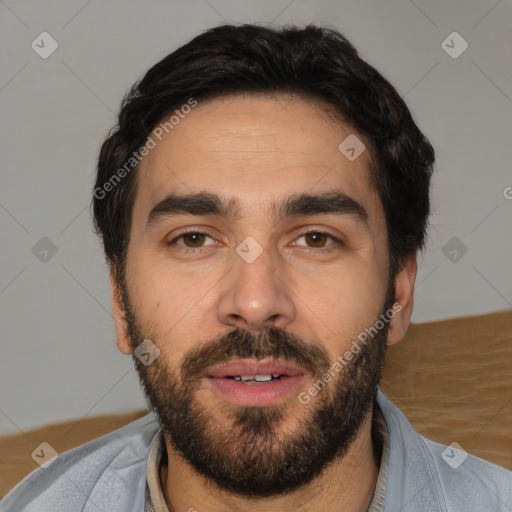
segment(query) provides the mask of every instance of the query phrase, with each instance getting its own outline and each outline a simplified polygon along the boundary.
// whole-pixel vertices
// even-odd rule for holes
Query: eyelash
[[[309,234],[313,234],[324,235],[333,241],[333,244],[326,247],[321,248],[307,247],[303,247],[304,249],[316,252],[316,253],[320,252],[321,253],[329,252],[334,245],[344,245],[343,242],[331,234],[329,233],[317,230],[312,230],[301,233],[297,238],[303,237]],[[187,234],[196,234],[205,235],[213,239],[215,237],[210,233],[206,231],[190,230],[182,233],[170,241],[166,243],[166,246],[172,246],[177,241]],[[193,248],[184,246],[180,246],[180,251],[188,253],[196,253],[201,251],[205,247],[201,247]]]

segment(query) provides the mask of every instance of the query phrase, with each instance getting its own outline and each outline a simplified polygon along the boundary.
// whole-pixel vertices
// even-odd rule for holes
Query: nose
[[[220,322],[228,326],[255,331],[260,331],[268,325],[284,328],[296,318],[296,307],[293,298],[293,293],[281,267],[277,267],[279,256],[271,254],[270,249],[264,249],[262,253],[253,261],[249,263],[235,252],[232,271],[227,274],[221,284],[222,288],[218,305],[218,318]]]

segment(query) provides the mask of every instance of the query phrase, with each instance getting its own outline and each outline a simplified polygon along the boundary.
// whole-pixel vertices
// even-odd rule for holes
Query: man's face
[[[148,366],[134,359],[147,397],[171,443],[199,473],[233,492],[263,496],[276,494],[308,482],[336,456],[344,455],[371,411],[388,335],[388,324],[364,345],[356,338],[393,305],[394,289],[388,285],[387,230],[380,200],[370,184],[367,150],[352,162],[337,148],[354,130],[328,118],[320,106],[293,97],[238,96],[201,103],[158,142],[141,163],[125,270],[120,289],[124,300],[115,305],[119,349],[128,354],[146,338],[159,348],[161,355]],[[170,207],[177,202],[165,199],[172,195],[208,194],[207,201],[185,201],[185,210]],[[285,374],[273,382],[238,381],[242,374]],[[307,392],[330,368],[333,378],[317,394]],[[231,207],[227,215],[213,214],[214,194]],[[343,359],[355,339],[361,349],[353,358]],[[218,366],[230,362],[260,363],[246,368]],[[290,202],[302,195],[332,197],[327,203],[311,198]],[[260,366],[266,362],[282,364],[281,368]],[[344,361],[341,370],[334,370],[334,361]]]

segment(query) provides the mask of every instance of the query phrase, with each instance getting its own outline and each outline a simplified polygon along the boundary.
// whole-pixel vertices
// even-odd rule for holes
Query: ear
[[[112,309],[116,333],[116,344],[119,350],[124,354],[129,355],[133,353],[128,334],[124,308],[123,304],[121,291],[116,279],[116,268],[114,264],[111,264],[110,269],[110,276],[112,295]]]
[[[414,286],[416,277],[417,269],[416,253],[415,253],[404,260],[402,269],[395,278],[395,286],[396,296],[399,308],[395,302],[393,309],[396,313],[390,322],[390,328],[388,334],[387,344],[392,345],[397,343],[403,339],[407,330],[412,315],[414,299]]]

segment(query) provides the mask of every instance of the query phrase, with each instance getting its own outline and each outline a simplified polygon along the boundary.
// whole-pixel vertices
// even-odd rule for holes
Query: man
[[[1,502],[1,511],[280,511],[504,511],[512,509],[512,476],[508,471],[470,455],[456,470],[441,460],[444,447],[417,434],[399,410],[384,397],[378,385],[387,346],[402,340],[412,315],[417,251],[424,248],[429,211],[429,185],[435,154],[394,88],[373,68],[364,62],[346,39],[334,31],[311,26],[277,30],[247,25],[218,27],[199,36],[155,65],[124,99],[118,125],[101,147],[94,196],[95,223],[110,266],[118,349],[132,356],[152,412],[122,429],[59,456],[53,464],[30,475]]]

